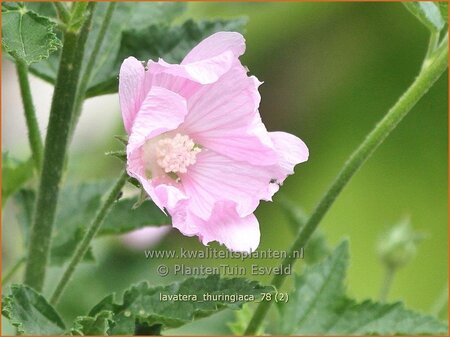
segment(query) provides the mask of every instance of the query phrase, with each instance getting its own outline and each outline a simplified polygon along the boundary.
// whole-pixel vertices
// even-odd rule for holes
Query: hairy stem
[[[5,274],[2,278],[1,281],[3,287],[12,277],[19,269],[26,260],[26,257],[24,256],[18,260],[11,268],[9,271],[5,272]]]
[[[108,214],[127,180],[128,176],[126,172],[123,172],[118,180],[109,193],[108,197],[103,203],[78,246],[56,288],[52,296],[50,301],[52,304],[56,304],[69,281],[77,266],[86,253],[91,242],[97,233],[105,218]]]
[[[79,13],[85,20],[82,25],[82,29],[78,31],[65,31],[64,36],[64,41],[59,68],[52,101],[45,145],[42,169],[30,236],[30,242],[25,273],[25,283],[41,292],[44,283],[49,254],[53,226],[61,179],[68,141],[68,136],[77,86],[79,77],[86,38],[89,31],[90,23],[95,1],[86,6],[88,13]]]
[[[65,3],[56,1],[52,3],[53,4],[58,15],[58,16],[62,22],[67,23],[70,21],[70,13]]]
[[[107,9],[104,19],[96,40],[87,65],[85,69],[81,78],[75,103],[74,112],[70,132],[70,138],[72,138],[77,124],[79,120],[81,113],[83,103],[86,97],[86,93],[88,86],[97,57],[103,42],[105,36],[113,15],[116,6],[116,2],[110,2]]]
[[[386,300],[392,285],[394,278],[396,270],[395,268],[391,267],[386,267],[385,269],[385,273],[383,281],[381,286],[379,295],[379,299],[381,302],[385,302]]]
[[[29,82],[28,72],[28,68],[25,62],[21,60],[17,59],[16,64],[19,81],[20,88],[24,109],[26,122],[28,130],[28,136],[33,159],[37,172],[40,172],[41,167],[42,163],[43,151],[43,146],[40,132],[37,120],[34,106]]]
[[[327,191],[317,205],[312,214],[294,242],[282,263],[282,267],[292,266],[295,262],[293,252],[304,247],[324,216],[332,205],[342,190],[358,170],[392,131],[445,71],[448,66],[448,40],[441,45],[430,58],[430,63],[425,67],[421,71],[410,87],[405,92],[385,116],[369,134],[361,144],[349,158]],[[272,302],[268,301],[259,303],[244,335],[254,335],[267,313]],[[286,275],[275,275],[271,284],[278,288],[282,285],[285,279]]]
[[[438,45],[439,39],[439,32],[432,32],[430,35],[428,46],[427,50],[426,55],[422,64],[422,68],[423,68],[427,67],[431,60],[432,56]]]

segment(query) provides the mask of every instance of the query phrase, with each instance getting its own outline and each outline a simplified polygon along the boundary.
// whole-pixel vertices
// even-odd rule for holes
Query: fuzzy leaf
[[[403,2],[407,9],[415,16],[431,31],[439,32],[443,28],[445,24],[444,20],[441,14],[439,6],[435,3],[431,1],[420,1],[416,2],[412,1],[413,2]]]
[[[53,265],[61,265],[71,257],[78,243],[94,217],[102,199],[114,183],[110,181],[100,181],[102,182],[85,183],[78,185],[65,185],[61,190],[54,227],[50,260]],[[98,236],[124,233],[147,226],[158,226],[170,224],[171,220],[152,202],[147,199],[139,208],[133,209],[138,197],[122,199],[116,202],[100,229]],[[18,219],[24,230],[26,238],[31,224],[31,213],[35,197],[34,191],[23,190],[15,197],[19,206]],[[84,257],[87,262],[94,259],[91,248]]]
[[[139,28],[154,24],[168,24],[185,10],[186,6],[184,3],[174,2],[117,2],[110,24],[103,41],[101,52],[97,58],[88,88],[91,94],[88,96],[95,96],[103,92],[93,92],[89,88],[102,87],[104,81],[108,81],[112,78],[116,78],[116,83],[119,70],[116,66],[116,61],[123,31],[132,28]],[[85,49],[83,65],[87,64],[99,34],[107,10],[108,4],[99,2],[96,6],[93,16],[92,23],[92,28],[87,40]],[[44,62],[34,65],[30,69],[34,74],[51,83],[55,82],[58,66],[58,54]]]
[[[47,18],[41,16],[30,10],[21,3],[2,3],[2,42],[3,48],[13,57],[23,61],[28,65],[48,58],[52,52],[53,52],[63,45],[54,32],[55,24]]]
[[[47,17],[48,19],[52,20],[57,17],[57,14],[55,10],[55,6],[50,2],[37,2],[32,1],[34,2],[26,2],[26,7],[41,16]]]
[[[241,278],[222,279],[217,275],[212,275],[205,278],[189,278],[183,281],[164,286],[150,287],[145,281],[125,291],[122,302],[119,304],[114,302],[114,295],[109,295],[91,310],[90,317],[103,310],[111,310],[115,315],[115,326],[109,331],[109,335],[134,335],[138,327],[147,326],[146,330],[160,328],[165,329],[179,327],[196,319],[209,316],[226,308],[238,309],[247,301],[235,298],[235,302],[229,299],[204,301],[203,295],[207,293],[214,295],[248,295],[248,299],[259,300],[263,292],[273,292],[273,288],[262,286],[256,281],[251,281]],[[197,300],[192,298],[186,301],[166,300],[160,300],[161,294],[173,296],[183,294],[197,296]]]
[[[86,336],[106,336],[108,330],[113,322],[113,313],[110,311],[101,311],[93,317],[87,316],[80,316],[75,319],[73,328],[71,330],[71,335]]]
[[[366,301],[358,303],[345,297],[344,279],[349,257],[347,242],[342,242],[328,258],[317,264],[305,268],[303,274],[295,279],[295,290],[288,303],[280,303],[279,308],[282,319],[280,323],[280,334],[308,335],[419,335],[447,334],[447,326],[435,318],[427,316],[405,309],[401,303],[387,304],[375,303],[371,301]]]
[[[138,202],[138,197],[131,198],[125,198],[118,201],[106,218],[97,236],[110,235],[116,235],[125,233],[148,226],[159,226],[171,224],[171,219],[162,212],[152,201],[148,200],[144,201],[138,208],[132,208]]]
[[[22,285],[11,285],[11,294],[3,297],[2,304],[2,314],[10,320],[11,324],[17,328],[19,334],[24,335],[61,335],[64,331],[65,327],[63,321],[53,307],[48,303],[44,297],[28,286]]]
[[[34,167],[32,159],[25,161],[21,161],[11,158],[8,153],[4,152],[2,154],[2,205],[4,205],[9,197],[20,189],[27,181],[33,177],[33,173]]]

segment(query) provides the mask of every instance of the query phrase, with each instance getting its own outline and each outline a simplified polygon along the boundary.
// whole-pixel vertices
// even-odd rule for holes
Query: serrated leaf
[[[330,249],[328,245],[324,234],[318,229],[311,237],[304,249],[304,259],[307,264],[314,264],[320,261],[330,254]]]
[[[33,173],[34,167],[32,159],[25,161],[21,161],[11,158],[8,153],[4,152],[2,154],[2,206],[4,205],[9,197],[20,189],[27,181],[33,177]]]
[[[127,233],[128,232],[148,226],[159,226],[171,224],[171,219],[162,212],[152,201],[148,200],[144,201],[137,209],[133,207],[138,200],[138,196],[131,198],[127,198],[119,200],[106,218],[98,234],[98,236]]]
[[[64,323],[54,308],[48,303],[44,297],[28,286],[22,285],[11,285],[11,294],[3,297],[2,304],[2,314],[10,320],[11,324],[17,328],[20,335],[61,335],[65,329]]]
[[[38,2],[32,1],[34,2],[26,2],[26,7],[31,10],[40,15],[48,18],[51,20],[55,18],[56,18],[57,14],[55,10],[55,6],[50,2]]]
[[[73,328],[71,330],[71,335],[84,336],[106,336],[108,331],[110,327],[113,322],[113,313],[110,311],[101,311],[93,317],[87,316],[81,316],[76,318],[74,322]]]
[[[248,300],[260,300],[262,292],[273,292],[273,288],[262,286],[256,281],[251,281],[241,278],[233,278],[229,279],[221,278],[217,275],[212,275],[205,278],[189,278],[183,281],[164,286],[150,287],[145,281],[125,291],[121,304],[115,303],[113,294],[108,296],[92,309],[89,315],[93,316],[103,310],[111,310],[115,315],[115,326],[109,331],[109,335],[134,335],[137,326],[155,327],[159,326],[163,329],[178,327],[200,318],[209,316],[226,308],[236,309],[242,306],[246,301],[236,296],[246,295]],[[172,300],[161,300],[163,295],[173,296],[182,294],[193,296],[188,300],[182,301]],[[204,300],[203,295],[207,293],[213,295],[222,295],[235,296],[235,301],[230,298],[219,300]]]
[[[47,18],[41,16],[30,10],[21,3],[15,4],[2,4],[2,44],[4,49],[13,57],[21,60],[29,65],[48,58],[52,52],[53,52],[63,45],[54,32],[55,24]]]
[[[431,31],[438,32],[444,27],[445,23],[438,5],[431,1],[420,1],[416,2],[412,1],[413,2],[402,2],[409,11]]]
[[[348,262],[348,243],[344,240],[324,262],[314,265],[310,267],[306,267],[302,275],[296,278],[296,291],[291,295],[288,304],[280,304],[280,309],[283,317],[280,328],[282,334],[291,334],[295,331],[296,327],[303,327],[317,320],[316,316],[318,312],[325,314],[333,309],[331,306],[344,292],[344,288],[343,281]]]
[[[402,303],[385,304],[375,303],[369,300],[359,303],[351,300],[347,300],[342,303],[338,310],[338,317],[329,322],[330,326],[317,333],[331,335],[425,335],[448,334],[448,328],[446,324],[440,322],[436,318],[418,313],[405,309]]]
[[[443,334],[447,333],[447,326],[431,316],[427,316],[405,309],[401,303],[383,304],[366,301],[358,303],[345,297],[344,280],[349,257],[348,252],[348,244],[343,241],[328,258],[317,264],[306,268],[302,275],[295,278],[295,291],[291,295],[288,303],[280,303],[279,307],[282,320],[280,320],[280,334],[309,335],[423,335]]]
[[[61,265],[71,257],[78,244],[95,215],[101,203],[102,199],[109,190],[113,183],[112,181],[101,181],[99,182],[85,183],[78,185],[65,185],[61,190],[56,215],[52,241],[51,256],[50,261],[52,265]],[[171,220],[152,202],[148,200],[143,203],[141,207],[133,210],[133,205],[137,202],[137,197],[122,199],[115,203],[111,211],[106,217],[102,226],[97,236],[121,234],[147,226],[158,226],[170,224]],[[27,239],[31,221],[31,212],[35,197],[34,191],[24,190],[17,194],[16,201],[19,207],[18,218],[21,225],[24,229],[25,236]],[[90,261],[94,259],[91,248],[85,256],[85,261]]]
[[[119,70],[116,66],[116,61],[123,31],[132,28],[138,29],[153,24],[168,24],[185,10],[186,4],[178,2],[118,2],[115,9],[101,47],[101,52],[97,58],[88,88],[97,87],[101,86],[103,82],[108,81],[113,77],[117,77]],[[103,3],[99,2],[96,6],[93,16],[92,23],[92,27],[86,43],[83,65],[86,66],[93,50],[106,14],[108,3]],[[58,66],[58,54],[46,61],[32,66],[30,70],[39,77],[51,83],[55,82]]]

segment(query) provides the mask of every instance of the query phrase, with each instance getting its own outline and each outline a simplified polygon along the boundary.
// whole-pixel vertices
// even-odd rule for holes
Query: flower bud
[[[383,235],[379,241],[377,249],[380,258],[382,262],[387,268],[394,269],[402,267],[405,265],[416,255],[417,245],[423,238],[425,236],[421,233],[414,231],[411,226],[409,217],[393,227]]]

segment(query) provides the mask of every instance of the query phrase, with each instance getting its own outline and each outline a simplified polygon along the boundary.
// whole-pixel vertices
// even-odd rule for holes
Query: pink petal
[[[201,228],[199,236],[205,245],[212,241],[217,241],[233,251],[244,252],[252,252],[256,250],[260,241],[259,223],[253,213],[244,217],[241,217],[237,214],[235,205],[233,203],[223,202],[217,204],[214,208],[213,214],[209,221],[200,221],[199,225]]]
[[[145,76],[146,78],[145,70],[143,64],[134,57],[130,57],[125,59],[120,68],[119,83],[119,97],[124,125],[128,135],[130,132],[136,115],[140,108],[140,106],[145,97],[144,86]]]
[[[293,174],[295,165],[307,161],[309,156],[309,151],[305,143],[297,137],[291,134],[283,132],[270,132],[269,135],[273,142],[275,149],[278,154],[278,164],[274,168],[274,175],[279,183],[283,182],[287,176]]]
[[[205,149],[197,155],[197,160],[195,164],[189,167],[187,173],[180,175],[184,190],[189,199],[189,210],[206,221],[211,215],[216,202],[225,200],[235,202],[237,206],[237,211],[241,217],[251,214],[255,210],[259,203],[260,199],[268,199],[272,196],[269,184],[272,178],[270,170],[270,166],[254,166],[246,162],[239,162],[210,150]]]
[[[187,107],[185,99],[176,93],[160,87],[153,86],[146,96],[136,117],[133,125],[127,148],[128,154],[144,144],[147,140],[165,132],[176,129],[184,120],[187,113]]]
[[[162,87],[178,94],[187,99],[193,95],[201,86],[201,84],[186,78],[167,73],[163,71],[152,74],[152,85]],[[152,73],[149,70],[148,73]]]
[[[210,241],[217,241],[233,251],[246,252],[251,252],[256,250],[259,244],[260,238],[259,225],[256,217],[252,214],[242,217],[236,212],[236,203],[227,201],[216,202],[210,218],[208,220],[204,220],[187,211],[186,208],[177,210],[172,216],[173,226],[177,228],[185,235],[191,236],[198,235],[203,244],[207,245]]]
[[[171,211],[170,214],[172,218],[172,223],[173,227],[178,229],[183,235],[188,236],[195,236],[199,234],[198,222],[192,220],[192,214],[188,210],[188,206],[189,200],[184,200],[177,204],[176,208]]]
[[[236,59],[245,52],[245,41],[244,37],[240,34],[236,32],[219,32],[212,35],[205,39],[192,49],[184,59],[181,64],[183,65],[196,62],[207,59],[212,58],[223,53],[227,51],[231,51]]]
[[[183,78],[202,84],[208,84],[216,81],[231,68],[235,57],[231,51],[225,51],[225,52],[210,58],[196,62],[182,65],[174,64],[170,64],[161,59],[157,62],[151,61],[148,62],[148,68],[151,74],[155,75],[160,73],[164,73]]]
[[[184,122],[179,129],[192,137],[198,144],[234,159],[260,165],[270,165],[277,163],[277,156],[274,150],[272,142],[265,127],[262,123],[258,111],[260,96],[257,89],[260,83],[256,78],[247,76],[246,71],[237,60],[232,69],[215,83],[201,87],[188,101],[188,108],[189,112]]]
[[[150,198],[165,214],[167,209],[170,213],[177,208],[179,203],[188,199],[185,194],[181,185],[168,178],[147,179],[145,176],[145,168],[139,163],[136,165],[129,163],[127,169],[128,174],[138,180]]]

